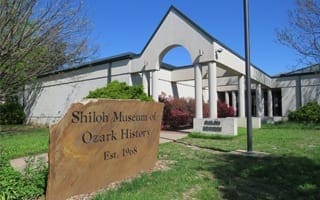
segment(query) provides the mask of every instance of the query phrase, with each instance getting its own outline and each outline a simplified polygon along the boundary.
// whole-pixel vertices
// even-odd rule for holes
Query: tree
[[[40,74],[56,69],[56,67],[68,64],[78,63],[84,60],[92,53],[92,49],[88,47],[89,21],[83,10],[82,2],[78,0],[0,0],[0,91],[0,96],[8,96],[13,94],[23,86],[33,80]]]
[[[301,57],[301,61],[308,64],[320,62],[320,16],[320,0],[296,0],[296,8],[289,12],[289,24],[281,30],[277,30],[277,35],[278,41],[282,44],[287,46],[295,50]]]

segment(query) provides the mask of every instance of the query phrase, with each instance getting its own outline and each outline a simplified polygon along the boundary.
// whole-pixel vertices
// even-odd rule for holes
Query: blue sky
[[[99,46],[100,49],[95,58],[102,58],[130,51],[136,53],[140,53],[171,5],[173,5],[206,31],[214,37],[242,56],[244,56],[243,8],[243,0],[105,0],[95,1],[85,1],[85,6],[92,24],[91,42]],[[289,71],[296,67],[304,67],[297,65],[298,58],[294,51],[280,44],[276,40],[276,35],[275,30],[286,25],[288,20],[288,10],[294,8],[295,0],[249,0],[250,12],[251,59],[252,63],[269,74],[272,75]],[[190,64],[190,59],[188,54],[182,49],[177,49],[169,52],[164,59],[165,62],[177,65]]]

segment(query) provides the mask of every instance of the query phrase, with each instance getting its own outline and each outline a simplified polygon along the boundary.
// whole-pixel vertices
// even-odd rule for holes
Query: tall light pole
[[[244,38],[245,44],[245,57],[246,77],[246,104],[247,124],[247,152],[249,153],[253,151],[252,132],[252,119],[251,106],[252,108],[251,99],[251,86],[250,59],[250,45],[249,24],[249,9],[248,0],[243,0],[244,16],[244,24],[245,40]]]

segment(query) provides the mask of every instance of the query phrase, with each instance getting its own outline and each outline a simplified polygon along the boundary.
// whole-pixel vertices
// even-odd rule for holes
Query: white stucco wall
[[[224,50],[221,53],[217,53],[215,58],[219,65],[221,67],[225,66],[225,68],[232,71],[236,74],[240,75],[240,74],[244,75],[246,74],[245,69],[245,63],[244,59],[240,57],[236,54],[227,48],[223,45],[218,43],[219,42],[215,42],[214,45],[215,49],[220,49]],[[250,70],[251,75],[251,79],[259,82],[264,85],[268,87],[272,87],[273,83],[273,82],[272,78],[258,69],[251,65]]]
[[[153,36],[144,50],[140,58],[133,61],[132,70],[134,72],[145,70],[151,70],[158,69],[159,65],[162,61],[162,57],[172,48],[178,46],[182,46],[187,49],[190,55],[192,62],[203,62],[213,60],[213,47],[211,39],[206,35],[199,31],[175,10],[171,10],[166,16],[160,27],[156,31],[156,32]],[[199,50],[203,51],[203,55],[199,58]]]
[[[281,92],[282,98],[281,97],[282,107],[282,114],[283,116],[287,116],[290,110],[296,110],[297,108],[296,91],[295,87],[287,87],[285,88],[281,88]]]
[[[301,77],[301,83],[302,105],[304,105],[311,101],[318,101],[316,102],[320,103],[320,76],[319,74],[317,75],[309,75]]]
[[[27,117],[27,123],[40,124],[50,124],[56,121],[62,117],[72,103],[79,101],[89,94],[89,91],[106,85],[110,81],[117,80],[131,84],[131,79],[127,65],[130,60],[123,60],[119,62],[109,63],[97,66],[92,66],[70,71],[60,73],[43,77],[37,80],[36,86],[31,89],[25,89],[25,109]],[[112,67],[112,76],[108,78],[110,64]]]
[[[128,57],[114,57],[107,61],[99,62],[104,64],[96,64],[93,66],[87,66],[70,71],[61,72],[60,74],[49,75],[38,79],[34,88],[30,88],[26,87],[25,91],[24,100],[26,107],[27,120],[31,123],[49,124],[59,119],[66,111],[69,107],[71,103],[78,101],[88,95],[89,91],[104,86],[109,82],[115,80],[128,83],[130,85],[143,83],[148,87],[147,91],[152,95],[154,91],[159,95],[163,92],[170,96],[174,96],[190,98],[195,98],[194,67],[178,68],[173,70],[160,68],[160,64],[164,55],[171,49],[177,46],[183,46],[188,52],[191,58],[191,64],[202,64],[203,92],[203,101],[208,102],[208,78],[207,74],[208,70],[208,63],[212,62],[216,62],[217,66],[217,91],[237,91],[239,88],[239,76],[245,75],[245,63],[243,59],[230,49],[206,33],[200,28],[176,9],[170,9],[140,55],[133,54]],[[297,77],[295,76],[287,77],[273,78],[251,65],[252,90],[257,83],[261,83],[263,88],[280,88],[282,96],[282,112],[285,117],[289,110],[294,110],[310,101],[314,100],[320,102],[320,74]],[[154,70],[160,71],[154,74]],[[156,82],[159,85],[152,85]]]
[[[162,91],[163,92],[168,96],[177,97],[194,98],[194,82],[193,80],[189,81],[182,81],[176,82],[173,80],[176,73],[176,70],[169,70],[161,69],[159,75],[159,83],[158,81],[159,87],[159,93],[160,95]],[[182,74],[185,72],[181,69],[176,69]],[[186,74],[191,69],[186,69]]]
[[[311,101],[315,101],[320,102],[320,75],[302,75],[300,76],[280,77],[275,79],[274,86],[276,88],[281,88],[282,102],[282,115],[287,116],[290,110],[295,110]]]
[[[142,72],[130,74],[129,71],[131,64],[131,60],[122,60],[120,61],[96,66],[86,67],[71,71],[51,75],[38,79],[37,86],[34,90],[25,89],[25,97],[27,118],[29,123],[44,124],[50,124],[60,119],[72,103],[80,100],[87,96],[90,90],[105,86],[108,81],[116,80],[130,84],[142,84]],[[298,76],[274,78],[274,88],[281,88],[282,104],[282,113],[285,117],[290,110],[294,110],[310,101],[316,101],[320,102],[320,80],[319,75]],[[189,74],[194,68],[189,68],[173,70],[169,70],[161,68],[158,75],[158,94],[165,93],[169,96],[175,96],[189,98],[195,98],[194,80],[174,81],[179,74]],[[231,76],[229,77],[219,77],[217,81],[218,85],[218,91],[238,91],[238,76]],[[203,99],[206,103],[208,99],[207,84],[208,80],[204,78],[203,83]],[[152,85],[152,80],[148,82]]]

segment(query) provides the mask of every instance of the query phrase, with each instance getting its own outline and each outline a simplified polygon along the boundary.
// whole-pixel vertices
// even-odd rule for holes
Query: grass
[[[256,158],[233,155],[225,152],[246,148],[246,129],[239,129],[239,135],[235,137],[207,136],[200,135],[195,133],[181,141],[212,149],[221,150],[217,153],[199,149],[193,149],[184,145],[173,143],[161,144],[159,150],[159,159],[172,161],[167,171],[155,171],[151,173],[145,173],[129,182],[123,182],[119,188],[110,190],[99,194],[95,197],[96,200],[111,199],[117,200],[136,199],[227,199],[320,199],[320,130],[318,125],[284,124],[266,125],[261,129],[254,130],[254,150],[271,153],[269,157]],[[0,145],[10,150],[11,157],[46,151],[48,142],[48,129],[33,129],[0,135]],[[28,148],[17,150],[17,145],[21,145]],[[37,141],[41,142],[36,145],[31,145]]]
[[[307,157],[320,163],[320,130],[315,126],[305,126],[297,124],[280,124],[278,125],[265,125],[260,129],[253,130],[253,147],[254,151],[259,151],[271,153],[280,156],[296,156]],[[204,147],[221,150],[231,151],[239,149],[246,149],[246,142],[247,138],[246,133],[246,129],[242,128],[238,128],[238,136],[234,137],[208,136],[212,139],[205,138],[202,134],[193,133],[187,138],[182,139],[182,141]]]
[[[37,199],[37,197],[42,196],[45,192],[46,179],[48,171],[48,168],[44,162],[34,160],[34,158],[26,158],[27,165],[22,174],[14,169],[9,165],[9,160],[13,158],[47,152],[48,148],[48,128],[36,128],[25,126],[1,126],[0,135],[0,199],[12,200],[15,199]]]
[[[4,149],[6,154],[10,159],[25,156],[46,152],[48,151],[49,131],[47,128],[34,128],[26,126],[6,126],[1,129],[0,135],[0,148]]]
[[[256,158],[232,155],[224,152],[239,149],[245,149],[246,145],[246,129],[239,129],[239,136],[235,137],[212,136],[208,136],[195,133],[181,141],[190,143],[216,150],[221,150],[221,153],[212,153],[202,150],[197,150],[181,145],[169,143],[160,145],[159,159],[170,160],[177,161],[170,166],[170,170],[163,172],[156,172],[149,174],[144,174],[143,176],[132,181],[123,183],[119,189],[108,191],[97,196],[95,200],[114,199],[211,199],[288,199],[320,199],[320,133],[316,126],[293,124],[279,124],[275,125],[267,125],[260,129],[254,130],[254,146],[256,151],[264,151],[272,154],[271,156],[262,158]]]
[[[176,162],[170,166],[170,170],[163,172],[155,172],[151,174],[145,174],[140,178],[135,179],[131,182],[123,183],[119,189],[113,190],[103,193],[96,197],[96,200],[117,199],[205,199],[278,199],[318,199],[320,192],[320,165],[310,159],[302,157],[286,156],[272,156],[265,158],[254,158],[224,154],[214,154],[200,150],[194,150],[188,147],[171,143],[160,145],[160,159],[166,159],[175,160]]]
[[[218,190],[212,190],[212,188],[216,188],[218,184],[217,180],[214,180],[213,175],[208,171],[199,169],[202,165],[207,165],[206,161],[210,158],[211,154],[207,153],[203,153],[181,145],[171,144],[162,144],[160,147],[159,159],[166,160],[172,160],[177,161],[170,165],[170,169],[167,171],[157,171],[150,174],[144,174],[139,178],[135,179],[132,181],[123,183],[119,189],[106,192],[99,195],[94,199],[100,200],[109,199],[131,199],[135,200],[146,199],[179,199],[195,197],[198,199],[212,199],[213,196],[218,198],[222,197],[221,196]]]

